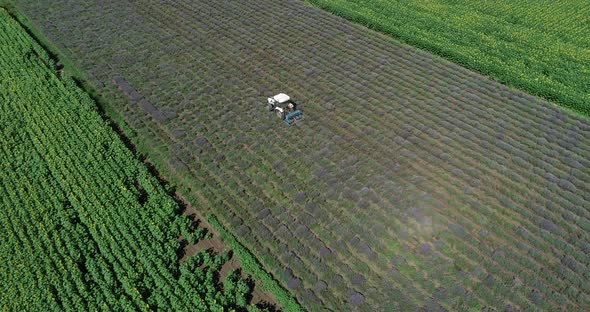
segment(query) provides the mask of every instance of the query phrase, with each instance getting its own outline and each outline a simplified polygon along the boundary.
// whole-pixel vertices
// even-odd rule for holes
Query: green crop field
[[[57,74],[54,62],[40,46],[4,10],[0,9],[0,156],[0,225],[0,306],[4,311],[25,310],[43,311],[138,310],[168,309],[175,310],[197,310],[246,309],[253,286],[234,270],[219,281],[220,270],[230,257],[230,253],[216,254],[203,249],[179,264],[180,235],[193,245],[204,239],[204,230],[195,227],[189,218],[180,214],[180,207],[142,163],[134,157],[115,132],[100,116],[93,101],[69,77]],[[260,270],[255,263],[249,263],[250,270]],[[256,311],[256,306],[248,306],[251,311]]]
[[[304,1],[278,0],[211,1],[207,0],[46,1],[18,0],[13,7],[20,21],[52,49],[102,103],[104,109],[182,197],[209,217],[210,225],[220,229],[228,244],[254,274],[262,274],[258,262],[309,311],[465,311],[469,310],[584,311],[590,306],[590,120],[545,100],[511,87],[431,53],[325,11]],[[266,108],[267,98],[282,91],[298,102],[306,118],[289,128]],[[172,282],[161,289],[178,287]]]
[[[341,16],[394,36],[414,45],[427,49],[477,71],[491,76],[500,81],[554,101],[590,118],[590,3],[586,1],[572,1],[568,0],[552,1],[510,0],[493,1],[397,0],[307,0],[312,3]]]

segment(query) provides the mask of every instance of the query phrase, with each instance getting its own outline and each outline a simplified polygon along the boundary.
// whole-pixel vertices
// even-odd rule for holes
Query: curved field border
[[[361,1],[339,0],[308,0],[306,1],[334,14],[394,37],[410,44],[437,54],[461,65],[489,76],[501,82],[521,89],[556,103],[586,117],[590,115],[590,38],[584,16],[590,15],[590,7],[587,2],[555,1],[539,3],[530,0],[456,3],[448,4],[444,1],[379,1],[371,0]]]

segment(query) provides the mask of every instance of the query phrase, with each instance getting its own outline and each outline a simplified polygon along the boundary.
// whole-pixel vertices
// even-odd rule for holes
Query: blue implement
[[[301,111],[297,110],[294,111],[285,116],[284,122],[289,125],[291,125],[297,121],[303,119],[303,114]]]

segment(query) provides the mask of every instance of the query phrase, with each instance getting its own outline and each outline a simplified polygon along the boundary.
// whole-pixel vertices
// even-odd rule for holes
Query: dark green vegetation
[[[251,283],[241,278],[237,271],[232,271],[219,281],[221,267],[230,257],[229,253],[217,255],[203,249],[179,265],[180,235],[192,244],[202,240],[205,233],[201,227],[196,228],[190,219],[180,213],[180,207],[146,168],[127,148],[112,128],[101,118],[94,102],[68,76],[57,73],[57,66],[42,48],[0,7],[0,170],[2,177],[0,184],[0,307],[4,310],[56,311],[75,310],[83,311],[98,310],[192,310],[199,311],[228,309],[259,310],[247,304],[252,288]]]
[[[511,89],[457,65],[300,2],[268,0],[246,1],[41,1],[25,0],[17,2],[33,26],[47,36],[84,74],[84,78],[132,130],[138,146],[194,205],[212,214],[310,310],[414,311],[418,309],[479,310],[483,308],[535,310],[583,310],[590,305],[590,242],[590,122],[538,98]],[[300,103],[307,118],[297,127],[286,128],[264,105],[266,97],[284,91]]]
[[[434,52],[469,68],[493,77],[500,81],[554,101],[583,115],[590,117],[590,2],[562,0],[558,1],[506,0],[497,1],[395,0],[390,1],[372,0],[306,0],[331,12],[401,39],[411,44]]]

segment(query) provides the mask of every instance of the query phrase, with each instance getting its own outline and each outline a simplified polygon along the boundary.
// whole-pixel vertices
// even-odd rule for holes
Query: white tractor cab
[[[268,99],[268,108],[269,112],[274,112],[282,120],[289,125],[293,124],[299,120],[303,119],[303,115],[301,111],[297,109],[297,104],[291,100],[289,96],[283,93],[280,93]]]

